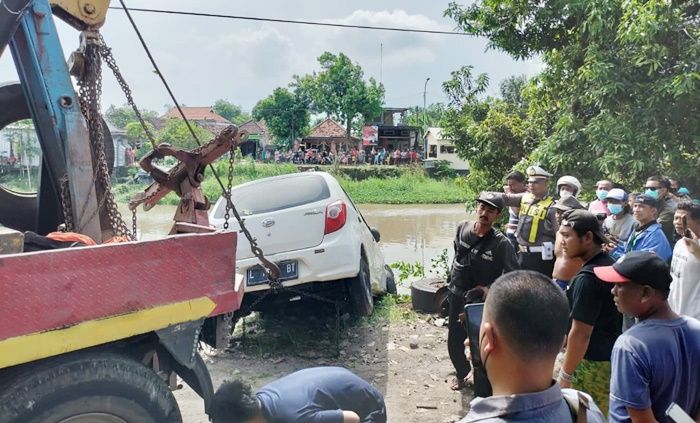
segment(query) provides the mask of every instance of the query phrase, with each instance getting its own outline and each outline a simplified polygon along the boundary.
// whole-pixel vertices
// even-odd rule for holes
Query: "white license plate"
[[[282,281],[290,280],[298,278],[298,260],[288,260],[277,263],[280,270],[280,275],[279,280]],[[252,267],[247,270],[247,286],[252,286],[264,284],[269,282],[266,274],[262,266],[257,265]]]

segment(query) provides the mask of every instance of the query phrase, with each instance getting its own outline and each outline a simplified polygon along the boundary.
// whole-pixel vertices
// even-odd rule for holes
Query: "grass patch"
[[[372,315],[358,319],[357,324],[365,324],[374,326],[386,323],[395,323],[407,321],[412,321],[416,319],[417,315],[411,307],[411,297],[408,295],[394,294],[386,294],[376,301],[374,311]]]

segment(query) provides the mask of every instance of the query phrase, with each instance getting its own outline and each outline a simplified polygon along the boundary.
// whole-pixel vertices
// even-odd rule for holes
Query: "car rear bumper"
[[[343,236],[343,230],[325,236],[323,242],[315,247],[270,255],[266,255],[267,259],[277,263],[288,260],[296,260],[298,264],[298,278],[282,282],[284,286],[289,287],[301,285],[313,282],[327,282],[356,276],[359,270],[359,246],[351,242],[354,237],[348,236]],[[251,286],[247,285],[247,269],[260,264],[257,258],[237,259],[237,272],[244,275],[245,292],[258,292],[270,289],[267,283]]]

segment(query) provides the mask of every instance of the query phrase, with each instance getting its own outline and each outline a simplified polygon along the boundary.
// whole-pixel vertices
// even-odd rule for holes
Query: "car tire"
[[[178,405],[171,391],[163,380],[152,370],[137,361],[120,355],[104,353],[70,355],[35,367],[25,373],[17,375],[0,396],[0,421],[4,423],[53,423],[66,421],[79,422],[183,423]]]
[[[392,269],[387,265],[385,265],[385,267],[387,274],[386,287],[387,293],[392,294],[397,294],[397,287],[396,283],[395,276]]]
[[[444,280],[436,278],[425,278],[414,281],[411,287],[412,306],[414,310],[429,313],[439,313],[442,301],[442,294],[446,292]]]
[[[360,263],[360,268],[356,277],[348,280],[348,290],[353,313],[358,316],[368,316],[372,314],[374,307],[373,298],[371,288],[371,282],[369,268],[367,260],[363,254]]]

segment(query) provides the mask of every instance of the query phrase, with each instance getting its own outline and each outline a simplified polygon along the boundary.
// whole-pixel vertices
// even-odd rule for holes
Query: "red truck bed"
[[[164,239],[0,256],[0,368],[6,367],[109,342],[148,332],[175,324],[231,312],[239,309],[243,295],[243,286],[235,277],[236,232],[171,236]]]

